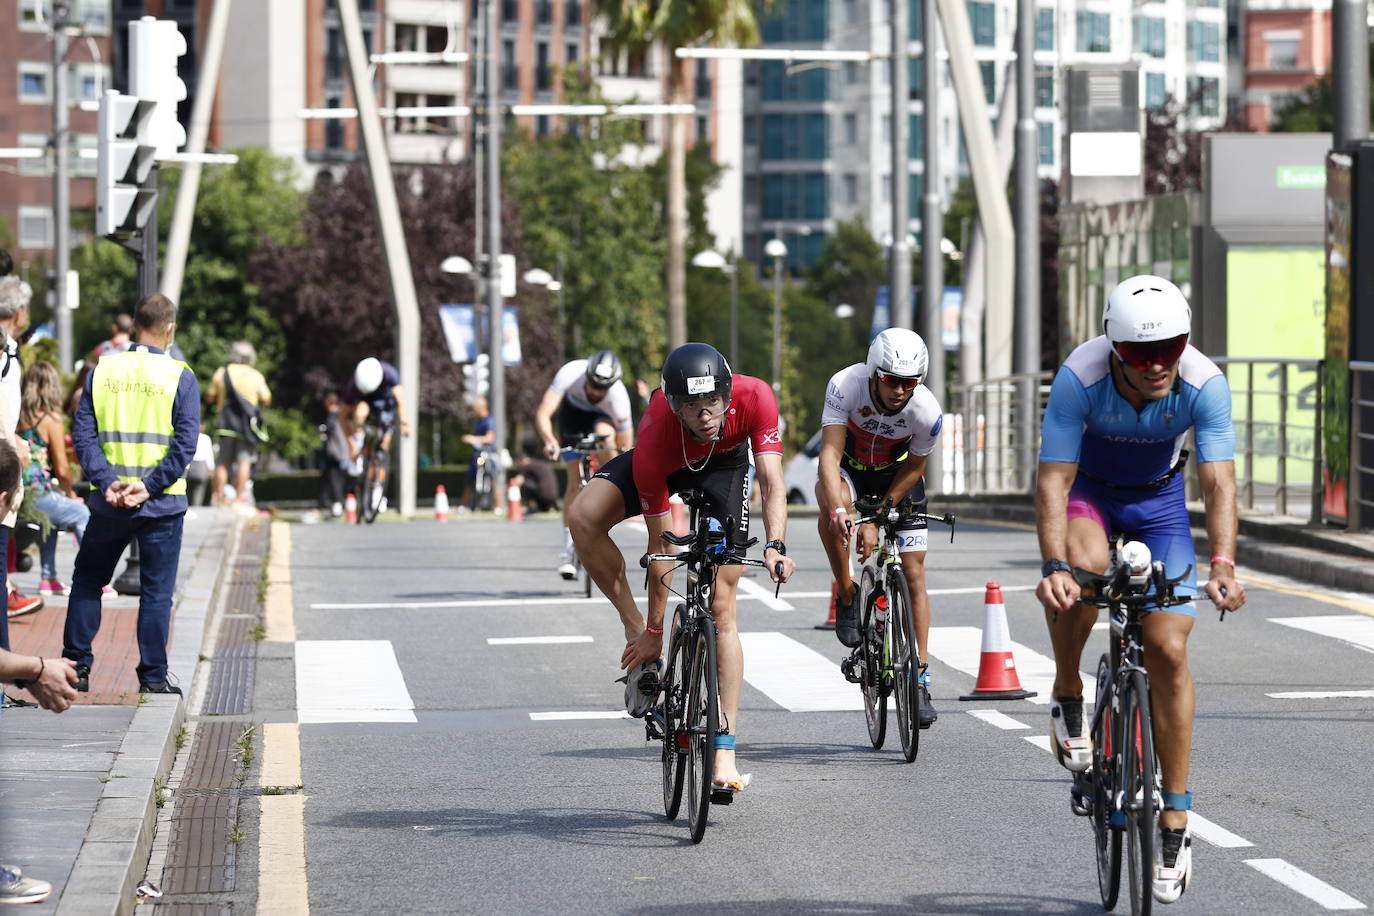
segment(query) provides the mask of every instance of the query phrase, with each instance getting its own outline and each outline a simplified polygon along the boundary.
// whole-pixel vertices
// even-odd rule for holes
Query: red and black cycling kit
[[[625,504],[625,518],[641,514],[657,518],[670,512],[669,494],[691,488],[700,489],[707,495],[710,513],[719,519],[734,518],[738,540],[748,538],[748,468],[750,447],[755,454],[782,454],[777,403],[769,384],[751,376],[733,375],[731,399],[720,438],[713,442],[702,442],[693,437],[670,408],[661,390],[655,390],[637,431],[636,447],[609,462],[595,477],[607,480],[621,489]]]

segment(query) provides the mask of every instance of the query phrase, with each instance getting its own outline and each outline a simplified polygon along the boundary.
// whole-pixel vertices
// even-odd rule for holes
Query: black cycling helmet
[[[661,386],[671,409],[676,413],[686,400],[705,396],[719,395],[728,406],[732,388],[732,372],[724,356],[712,346],[702,343],[688,343],[671,352],[664,363],[661,378]]]
[[[622,371],[620,362],[614,353],[602,350],[592,355],[588,360],[585,376],[588,383],[597,388],[608,388],[622,378]]]

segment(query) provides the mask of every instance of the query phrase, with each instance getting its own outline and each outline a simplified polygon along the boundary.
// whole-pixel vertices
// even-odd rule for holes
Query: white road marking
[[[1272,693],[1266,694],[1267,697],[1282,699],[1317,699],[1340,698],[1374,698],[1374,690],[1351,690],[1347,691],[1303,691]]]
[[[947,665],[976,678],[980,667],[982,630],[975,627],[930,627],[928,649],[929,655]],[[1045,705],[1050,704],[1055,671],[1053,659],[1014,641],[1010,643],[1019,680],[1023,689],[1036,691],[1037,695],[1028,699],[1032,704]],[[1082,674],[1085,701],[1090,704],[1096,701],[1095,678],[1087,674]]]
[[[857,686],[845,680],[836,663],[792,638],[776,632],[740,633],[746,659],[745,678],[749,683],[785,709],[795,712],[863,710],[862,694]]]
[[[1246,864],[1315,902],[1329,910],[1366,910],[1365,904],[1282,859],[1244,859]]]
[[[770,578],[767,585],[750,578],[742,577],[739,582],[737,597],[753,598],[760,601],[771,610],[780,611],[789,611],[796,610],[794,606],[780,596],[775,597],[773,585]]]
[[[1341,640],[1364,650],[1374,652],[1374,617],[1355,614],[1342,615],[1276,618],[1269,618],[1270,622]]]
[[[1050,736],[1048,735],[1037,735],[1035,736],[1022,736],[1024,740],[1049,753],[1053,753]]]
[[[533,712],[529,713],[530,719],[534,721],[601,720],[631,718],[626,709],[608,711],[604,710],[566,711]]]
[[[1188,824],[1194,835],[1217,847],[1224,848],[1233,848],[1252,847],[1254,844],[1207,819],[1195,811],[1189,811]]]
[[[571,636],[541,636],[519,637],[491,637],[486,640],[489,645],[512,645],[590,643],[594,641],[591,635],[573,635]]]
[[[1092,631],[1104,631],[1110,628],[1110,621],[1100,621],[1092,625]]]
[[[298,721],[302,723],[391,722],[415,723],[414,704],[409,694],[391,642],[387,640],[303,640],[296,643],[296,681]]]
[[[969,715],[988,723],[1000,729],[1006,730],[1025,729],[1032,727],[1000,712],[993,710],[977,710],[969,712]]]
[[[475,607],[549,606],[606,604],[607,600],[599,595],[591,598],[548,596],[543,597],[416,602],[315,603],[310,605],[311,610],[381,610],[448,609]],[[822,598],[829,599],[830,591],[788,592],[785,585],[782,595],[774,600],[772,588],[753,582],[759,590],[757,594],[746,588],[741,588],[745,593],[737,595],[737,600],[762,600],[765,592],[769,602],[787,603],[783,598],[794,600]],[[927,590],[930,596],[983,593],[983,587]],[[1035,586],[1002,586],[1002,592],[1031,591]],[[647,600],[644,596],[636,596],[634,600],[642,604]],[[751,581],[742,577],[741,584]],[[789,608],[776,607],[779,611]]]

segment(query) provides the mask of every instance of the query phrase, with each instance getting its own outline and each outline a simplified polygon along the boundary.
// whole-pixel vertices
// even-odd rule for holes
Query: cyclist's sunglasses
[[[1157,364],[1169,368],[1179,361],[1188,344],[1188,335],[1184,334],[1164,340],[1144,342],[1121,341],[1114,343],[1114,351],[1123,362],[1139,371],[1146,371]]]
[[[913,390],[920,384],[918,379],[904,377],[893,375],[887,373],[879,372],[876,377],[885,385],[899,392],[904,392]]]

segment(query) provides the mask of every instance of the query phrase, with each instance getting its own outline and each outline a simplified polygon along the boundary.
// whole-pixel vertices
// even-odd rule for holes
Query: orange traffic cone
[[[434,502],[435,516],[436,521],[441,522],[447,522],[449,519],[449,514],[450,508],[445,486],[442,483],[437,485]]]
[[[1024,690],[1021,686],[1015,667],[1004,602],[999,583],[987,582],[985,596],[985,616],[982,637],[979,672],[974,690],[969,694],[961,696],[959,700],[1008,699],[1019,699],[1035,696],[1036,692]]]
[[[510,479],[507,491],[507,514],[508,520],[517,522],[524,521],[524,516],[520,485],[522,478],[517,475]]]
[[[674,494],[669,497],[672,522],[672,528],[675,535],[682,536],[688,534],[688,516],[685,504],[679,495]]]
[[[821,630],[834,630],[836,625],[836,611],[838,596],[838,588],[837,583],[832,582],[827,619],[821,624],[815,625],[814,629]]]
[[[358,516],[358,504],[357,499],[354,493],[351,492],[347,494],[345,501],[345,519],[348,524],[356,524]]]

